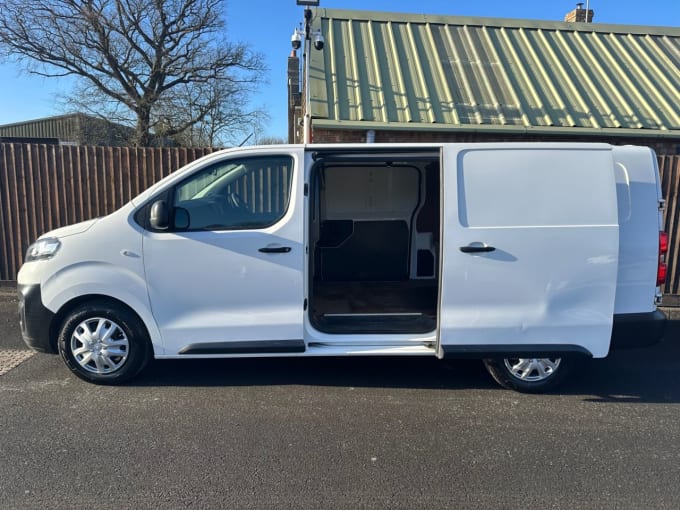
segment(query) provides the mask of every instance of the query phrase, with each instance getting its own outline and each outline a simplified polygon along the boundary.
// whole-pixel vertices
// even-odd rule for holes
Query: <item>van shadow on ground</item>
[[[295,385],[383,388],[500,390],[478,360],[450,360],[442,361],[431,358],[363,358],[280,358],[201,360],[174,360],[156,361],[130,384],[137,386],[181,386],[185,387]],[[674,323],[668,330],[665,341],[652,348],[612,352],[606,360],[585,360],[556,393],[566,395],[582,395],[584,400],[594,402],[647,403],[680,403],[680,323]]]

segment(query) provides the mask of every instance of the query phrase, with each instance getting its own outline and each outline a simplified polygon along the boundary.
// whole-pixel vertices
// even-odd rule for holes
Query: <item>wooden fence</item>
[[[186,164],[213,151],[213,149],[145,148],[70,146],[0,143],[0,280],[14,280],[28,245],[45,232],[60,227],[111,213],[157,181]]]
[[[668,156],[660,155],[658,159],[661,179],[662,194],[666,201],[666,206],[664,216],[664,229],[669,235],[669,250],[667,255],[668,273],[664,293],[675,296],[673,303],[678,302],[677,296],[680,292],[680,206],[679,202],[680,178],[680,156],[676,155]],[[667,300],[667,304],[671,304],[671,300]]]
[[[186,164],[213,151],[213,149],[149,148],[66,146],[0,143],[0,280],[14,280],[27,246],[42,233],[69,224],[108,214],[157,181]],[[680,156],[662,156],[659,161],[663,194],[666,200],[665,229],[670,235],[668,262],[669,268],[665,294],[680,295],[680,207],[678,203],[678,193],[680,186]]]

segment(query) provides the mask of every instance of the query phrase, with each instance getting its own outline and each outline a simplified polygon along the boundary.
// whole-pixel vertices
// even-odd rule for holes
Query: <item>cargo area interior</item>
[[[310,290],[309,317],[315,328],[326,333],[425,333],[435,329],[437,323],[439,255],[440,251],[440,162],[438,153],[378,154],[318,154],[310,182]]]

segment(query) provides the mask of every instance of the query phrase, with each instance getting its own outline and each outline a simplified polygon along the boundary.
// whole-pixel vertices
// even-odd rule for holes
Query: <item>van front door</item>
[[[442,291],[440,297],[439,355],[463,353],[578,351],[600,357],[607,356],[610,343],[618,258],[618,225],[614,166],[610,147],[603,145],[559,145],[539,144],[489,145],[476,146],[447,146],[443,155],[443,212]]]
[[[144,237],[144,264],[152,310],[161,332],[165,355],[218,354],[300,352],[304,350],[302,327],[303,321],[303,193],[300,172],[303,154],[302,150],[285,153],[266,151],[248,155],[229,155],[198,170],[173,187],[165,196],[169,206],[171,225],[167,231],[148,231]]]

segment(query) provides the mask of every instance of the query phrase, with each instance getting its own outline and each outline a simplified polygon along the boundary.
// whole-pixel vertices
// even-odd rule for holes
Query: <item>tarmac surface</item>
[[[0,377],[0,508],[295,508],[680,508],[680,327],[674,322],[669,329],[666,341],[649,350],[616,352],[604,360],[589,361],[556,394],[531,396],[498,388],[478,362],[390,358],[208,360],[155,362],[135,381],[123,387],[99,387],[72,377],[57,355],[34,354]],[[0,293],[0,350],[27,351],[20,340],[13,293]]]

